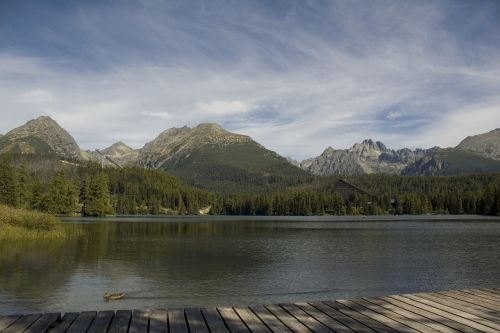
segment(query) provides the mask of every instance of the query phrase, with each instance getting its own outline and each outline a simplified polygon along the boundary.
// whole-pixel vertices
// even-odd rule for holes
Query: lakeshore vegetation
[[[51,214],[30,210],[15,208],[1,204],[0,205],[0,240],[5,239],[18,239],[16,238],[25,239],[41,239],[59,239],[66,238],[70,236],[67,232],[63,230],[59,219]]]
[[[255,192],[251,188],[239,194],[225,195],[223,189],[211,191],[200,189],[189,185],[161,170],[151,170],[133,167],[119,168],[101,168],[100,164],[90,163],[83,165],[68,163],[60,164],[58,159],[49,160],[34,157],[13,161],[7,154],[0,159],[0,205],[52,214],[97,216],[124,214],[174,214],[178,215],[204,213],[230,215],[299,215],[422,214],[426,213],[500,215],[500,175],[470,175],[445,177],[377,175],[348,176],[341,178],[363,190],[346,197],[335,189],[340,177],[299,176],[293,179],[288,177],[284,185],[268,191]]]

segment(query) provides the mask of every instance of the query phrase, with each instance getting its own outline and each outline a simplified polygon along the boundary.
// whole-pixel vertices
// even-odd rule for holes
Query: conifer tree
[[[17,206],[21,208],[30,208],[30,190],[28,186],[29,182],[27,168],[24,162],[17,171],[17,196],[16,200],[17,202]]]
[[[108,182],[108,178],[106,174],[102,172],[98,172],[95,176],[90,179],[90,183],[88,189],[88,193],[85,198],[83,209],[83,214],[89,216],[105,216],[113,213],[113,209],[110,198]]]
[[[17,192],[16,194],[17,187],[16,176],[15,171],[11,164],[11,159],[9,155],[4,155],[0,161],[0,203],[12,206],[16,206],[17,202]]]

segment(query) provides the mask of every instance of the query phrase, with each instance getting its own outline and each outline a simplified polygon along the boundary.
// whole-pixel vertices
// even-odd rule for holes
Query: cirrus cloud
[[[218,122],[228,129],[246,134],[279,153],[299,159],[319,154],[325,147],[346,148],[355,142],[371,137],[395,148],[407,147],[453,146],[466,136],[500,127],[500,4],[489,1],[402,2],[398,1],[316,1],[311,3],[297,0],[268,2],[182,1],[159,2],[128,0],[119,2],[67,1],[64,6],[38,1],[0,2],[0,132],[5,132],[36,116],[48,114],[73,134],[82,147],[88,149],[99,148],[120,140],[138,148],[168,127],[188,125],[194,126],[200,122]]]

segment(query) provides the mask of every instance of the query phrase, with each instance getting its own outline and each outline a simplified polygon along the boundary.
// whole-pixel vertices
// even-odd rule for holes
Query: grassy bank
[[[61,222],[58,218],[52,215],[44,213],[22,209],[13,208],[5,205],[0,205],[0,239],[60,239],[78,235],[74,233],[68,234],[63,228]]]

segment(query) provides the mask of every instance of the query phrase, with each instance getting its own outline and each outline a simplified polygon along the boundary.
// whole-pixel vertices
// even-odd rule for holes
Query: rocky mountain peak
[[[473,136],[468,136],[455,148],[468,151],[475,153],[484,157],[496,160],[500,160],[500,128],[498,128],[486,133]]]
[[[110,146],[106,148],[101,150],[101,152],[110,158],[117,163],[121,165],[129,165],[135,163],[139,155],[139,151],[132,148],[121,141],[119,141]],[[103,158],[99,155],[94,155],[94,159],[100,160]]]
[[[103,153],[110,154],[127,154],[135,150],[121,141],[119,141],[108,147],[102,150]]]
[[[193,128],[185,126],[180,128],[171,128],[163,132],[156,138],[145,145],[140,151],[139,159],[143,165],[150,167],[157,167],[167,161],[175,158],[180,159],[189,154],[194,149],[203,149],[208,145],[212,145],[224,146],[235,143],[250,142],[255,143],[249,136],[228,132],[219,125],[214,123],[202,123]]]
[[[354,144],[349,150],[349,152],[353,153],[359,157],[364,160],[374,160],[378,159],[381,154],[390,150],[380,141],[375,142],[371,139],[367,139],[359,143]]]
[[[320,156],[302,161],[300,165],[302,169],[318,175],[347,174],[376,173],[389,173],[398,174],[409,164],[414,162],[425,154],[426,150],[419,149],[413,150],[405,148],[396,151],[388,148],[381,142],[370,139],[366,139],[359,143],[354,144],[351,148],[343,150],[341,149],[337,150],[330,147],[326,148]]]
[[[2,137],[2,142],[0,146],[0,153],[11,151],[16,151],[25,154],[41,153],[44,154],[55,154],[67,158],[80,158],[80,149],[72,136],[55,121],[48,116],[42,116],[29,121],[23,125],[12,130]]]
[[[201,123],[195,127],[194,130],[205,131],[207,131],[217,133],[227,133],[227,131],[222,128],[219,124],[215,123]]]
[[[336,151],[330,146],[326,148],[321,155],[321,156],[326,157],[330,156]]]

